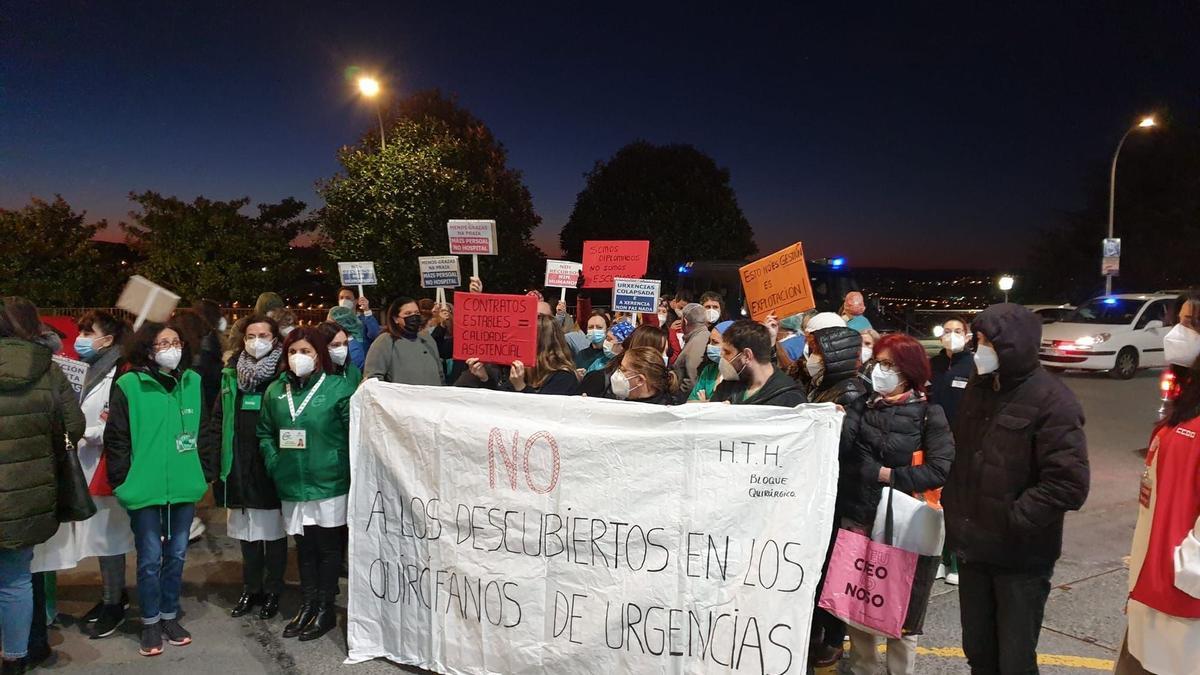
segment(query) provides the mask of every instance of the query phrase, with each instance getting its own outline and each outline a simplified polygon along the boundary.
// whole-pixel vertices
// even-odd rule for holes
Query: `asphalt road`
[[[1137,489],[1143,458],[1139,452],[1145,445],[1156,411],[1157,372],[1149,372],[1123,383],[1100,375],[1069,374],[1061,377],[1083,401],[1092,469],[1092,491],[1084,509],[1067,517],[1064,555],[1055,571],[1055,586],[1048,603],[1040,647],[1044,673],[1082,673],[1110,671],[1124,628],[1122,608],[1126,584],[1126,558],[1134,526]],[[126,673],[135,667],[139,673],[324,673],[339,669],[346,653],[344,628],[308,644],[278,637],[295,606],[295,591],[289,591],[280,617],[268,622],[227,616],[240,589],[240,554],[233,542],[224,536],[224,511],[214,508],[202,512],[210,525],[208,533],[191,548],[185,573],[183,624],[193,633],[194,644],[180,648],[167,646],[164,655],[148,659],[137,655],[139,622],[128,620],[119,633],[105,640],[88,640],[72,617],[83,614],[96,600],[99,581],[95,563],[87,560],[80,568],[59,574],[59,624],[50,631],[55,655],[43,668],[52,673]],[[917,666],[920,673],[967,673],[961,650],[956,589],[939,583],[930,608]],[[405,670],[381,660],[353,667],[353,673],[397,673]],[[297,580],[293,559],[288,578],[293,585]],[[134,573],[131,555],[128,576],[132,588]]]

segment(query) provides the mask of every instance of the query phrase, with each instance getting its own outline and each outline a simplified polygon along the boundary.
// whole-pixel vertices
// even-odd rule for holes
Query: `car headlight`
[[[1102,343],[1111,338],[1111,334],[1107,333],[1101,333],[1094,335],[1081,337],[1075,340],[1075,346],[1079,348],[1089,348]]]

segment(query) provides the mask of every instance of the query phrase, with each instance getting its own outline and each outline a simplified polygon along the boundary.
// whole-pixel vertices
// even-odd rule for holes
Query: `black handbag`
[[[56,516],[59,523],[84,521],[96,514],[97,508],[90,493],[78,456],[77,450],[61,422],[62,412],[58,404],[57,398],[54,398],[52,428],[52,439],[54,443],[54,455],[57,491]]]

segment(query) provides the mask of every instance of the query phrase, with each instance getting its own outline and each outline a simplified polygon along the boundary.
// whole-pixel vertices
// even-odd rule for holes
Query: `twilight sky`
[[[535,239],[552,256],[587,169],[633,139],[694,144],[730,170],[734,187],[764,253],[801,239],[810,255],[847,255],[851,264],[923,267],[997,267],[1019,263],[1036,228],[1054,223],[1058,211],[1081,207],[1088,173],[1108,159],[1122,131],[1142,113],[1200,108],[1200,6],[1190,2],[1035,2],[989,9],[956,3],[715,3],[603,3],[457,3],[177,2],[13,1],[0,6],[0,208],[19,208],[33,195],[50,197],[57,192],[92,218],[125,219],[130,190],[272,202],[290,195],[317,206],[313,182],[336,172],[335,150],[355,139],[375,118],[342,78],[345,68],[356,65],[383,73],[390,93],[440,87],[485,121],[509,150],[511,164],[522,171],[544,222]]]

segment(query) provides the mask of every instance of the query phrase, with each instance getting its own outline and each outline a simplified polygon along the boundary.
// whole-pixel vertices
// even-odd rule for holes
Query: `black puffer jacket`
[[[943,411],[940,406],[929,404],[917,396],[906,404],[888,405],[877,397],[859,400],[847,408],[840,448],[840,469],[837,505],[839,515],[865,525],[871,525],[882,491],[879,474],[881,467],[892,468],[892,487],[904,493],[913,493],[943,487],[955,458],[955,444]],[[924,450],[924,462],[918,466],[912,466],[912,455],[918,450]]]
[[[841,327],[832,327],[819,330],[813,333],[824,362],[824,373],[818,384],[809,391],[809,400],[814,403],[834,403],[847,407],[870,392],[866,382],[858,376],[859,361],[861,357],[862,335],[852,329]]]
[[[1060,557],[1064,513],[1082,507],[1088,494],[1090,478],[1082,409],[1073,393],[1055,377],[1040,367],[1037,356],[1042,326],[1040,318],[1019,305],[1006,304],[989,307],[972,322],[972,329],[990,340],[999,355],[999,372],[971,378],[963,398],[953,427],[959,453],[943,496],[949,544],[963,559],[1018,569],[1048,569]]]

